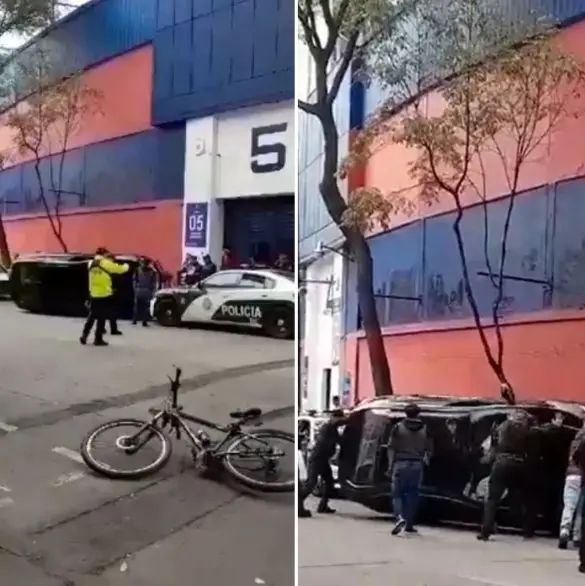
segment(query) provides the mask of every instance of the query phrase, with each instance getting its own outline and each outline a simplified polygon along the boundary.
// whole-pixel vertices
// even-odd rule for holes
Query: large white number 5
[[[277,172],[283,169],[286,163],[286,145],[280,142],[274,142],[267,144],[261,144],[261,138],[281,133],[286,131],[288,127],[288,123],[283,123],[253,128],[251,135],[251,169],[254,174]],[[263,155],[275,155],[276,159],[269,162],[263,162],[260,160]]]

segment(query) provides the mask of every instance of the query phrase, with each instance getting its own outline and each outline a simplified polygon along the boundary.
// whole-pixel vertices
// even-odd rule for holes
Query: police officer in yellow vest
[[[116,263],[106,248],[98,248],[93,260],[89,264],[89,280],[90,310],[89,315],[84,325],[80,340],[81,344],[85,345],[94,325],[96,325],[94,346],[108,346],[107,342],[103,339],[106,321],[112,316],[113,308],[113,298],[112,275],[126,273],[129,269],[129,265]]]

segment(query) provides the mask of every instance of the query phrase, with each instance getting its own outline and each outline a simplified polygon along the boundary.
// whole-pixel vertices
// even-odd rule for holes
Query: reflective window
[[[207,279],[201,283],[206,287],[238,287],[242,277],[242,272],[233,272],[223,272],[217,273],[211,276]]]

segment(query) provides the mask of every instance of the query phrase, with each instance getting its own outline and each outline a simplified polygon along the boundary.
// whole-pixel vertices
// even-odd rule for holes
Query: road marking
[[[57,488],[81,479],[85,477],[85,474],[82,472],[74,472],[66,474],[60,475],[55,481],[51,482],[51,486]]]
[[[0,498],[0,508],[2,508],[8,506],[15,504],[14,503],[13,499],[9,497],[3,497],[5,498]]]
[[[488,579],[474,576],[464,575],[459,575],[456,577],[460,578],[481,584],[485,586],[519,586],[516,584],[511,582]]]
[[[69,459],[78,463],[84,464],[83,458],[81,456],[77,451],[64,447],[54,447],[52,450],[53,452]]]
[[[4,422],[0,421],[0,430],[6,432],[6,433],[10,433],[18,430],[18,427]]]

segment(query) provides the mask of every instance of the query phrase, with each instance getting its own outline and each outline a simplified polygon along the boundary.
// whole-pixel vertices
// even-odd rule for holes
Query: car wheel
[[[181,320],[179,310],[176,302],[172,299],[168,298],[169,299],[162,299],[156,302],[154,310],[155,318],[160,325],[168,327],[175,327],[181,324]]]
[[[294,316],[293,312],[284,308],[278,308],[271,311],[265,318],[263,324],[264,331],[270,336],[277,339],[292,339],[294,336]]]

